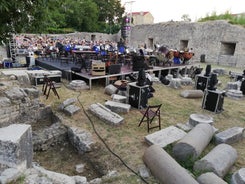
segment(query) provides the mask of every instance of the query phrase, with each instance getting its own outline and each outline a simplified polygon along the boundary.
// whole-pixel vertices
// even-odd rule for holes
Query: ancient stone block
[[[59,109],[62,110],[69,105],[73,104],[78,100],[75,98],[70,98],[68,99],[67,99],[60,104]]]
[[[68,129],[68,136],[69,140],[71,143],[76,149],[79,153],[82,153],[91,151],[91,145],[94,143],[92,137],[91,133],[87,132],[89,131],[83,130],[75,127],[71,127],[69,128]]]
[[[122,95],[114,94],[111,96],[112,100],[113,101],[122,103],[126,103],[127,101],[127,97]]]
[[[92,104],[89,108],[90,112],[96,116],[103,121],[109,124],[114,125],[118,125],[124,122],[124,118],[117,114],[111,111],[111,110],[104,106],[99,103],[95,104]]]
[[[38,130],[33,133],[33,150],[36,151],[43,151],[47,150],[50,146],[58,143],[67,140],[67,127],[62,124],[58,122],[53,124],[49,127],[44,129]]]
[[[21,124],[12,124],[12,125],[0,129],[0,162],[10,167],[21,168],[27,168],[31,167],[32,163],[33,154],[32,139],[32,134],[31,125]]]
[[[181,92],[180,95],[181,97],[188,98],[202,98],[203,96],[203,91],[201,90],[185,90]]]
[[[240,127],[232,127],[234,128],[230,128],[222,132],[216,134],[215,136],[215,140],[216,144],[226,143],[227,144],[231,144],[239,141],[243,139],[244,130],[245,130],[244,128]]]
[[[110,84],[106,86],[105,89],[104,93],[109,95],[116,94],[116,93],[118,90],[114,85]]]
[[[123,103],[111,101],[109,101],[109,100],[105,102],[105,106],[111,110],[116,113],[128,113],[130,111],[131,105]]]
[[[80,111],[81,109],[81,108],[75,105],[70,105],[66,106],[63,110],[64,112],[71,116]]]
[[[155,144],[153,145],[157,145],[163,148],[164,147],[175,142],[176,142],[182,138],[186,135],[186,132],[178,128],[173,126],[170,126],[166,128],[155,132],[146,136],[145,137],[145,141],[150,145]]]

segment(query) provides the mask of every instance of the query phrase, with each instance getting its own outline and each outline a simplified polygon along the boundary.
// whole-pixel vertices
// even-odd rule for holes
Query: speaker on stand
[[[216,90],[210,90],[206,89],[204,92],[204,94],[202,104],[202,108],[216,113],[219,113],[223,111],[223,105],[224,101],[225,93],[224,91]]]
[[[196,75],[195,82],[195,88],[198,89],[202,90],[203,91],[208,87],[209,79],[209,77],[207,76],[200,75]]]
[[[129,93],[128,91],[129,96],[128,101],[131,106],[140,109],[142,109],[147,107],[148,101],[149,85],[139,86],[135,83],[137,82],[133,82],[128,84],[129,86]]]

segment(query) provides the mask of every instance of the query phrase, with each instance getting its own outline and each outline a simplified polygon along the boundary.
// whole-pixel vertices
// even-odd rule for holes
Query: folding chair
[[[142,110],[140,111],[143,116],[138,126],[139,126],[143,123],[141,122],[147,122],[147,127],[148,133],[151,129],[155,128],[158,128],[158,126],[160,131],[161,127],[161,122],[160,113],[160,109],[162,105],[162,104],[158,105],[149,105],[146,110]],[[158,125],[152,126],[149,125],[153,122],[153,121],[156,116],[158,119]]]

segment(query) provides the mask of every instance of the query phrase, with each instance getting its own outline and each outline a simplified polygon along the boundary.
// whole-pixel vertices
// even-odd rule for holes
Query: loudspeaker
[[[212,73],[209,80],[208,85],[208,89],[211,90],[216,90],[216,86],[218,83],[217,74],[213,73]]]
[[[146,75],[144,69],[140,69],[138,73],[138,77],[136,85],[141,86],[147,85],[146,84]]]
[[[208,76],[206,77],[210,76],[211,72],[211,65],[207,65],[206,68],[204,76]]]
[[[121,73],[121,66],[123,65],[119,64],[111,64],[109,67],[109,74],[117,74]]]
[[[207,88],[204,92],[204,94],[202,104],[202,108],[216,113],[219,113],[223,111],[223,107],[225,92],[223,91],[217,90],[215,91],[211,90],[207,90]]]
[[[129,83],[129,99],[129,103],[131,106],[139,109],[146,108],[148,103],[148,99],[149,87],[148,85],[142,86],[140,86],[136,85],[136,82],[132,82],[134,83]]]
[[[197,75],[196,77],[195,84],[195,88],[198,89],[202,90],[203,91],[208,87],[209,77],[200,75]]]
[[[145,69],[146,67],[145,63],[145,59],[144,56],[134,56],[133,59],[133,63],[132,70],[135,71],[139,71],[141,69]]]
[[[241,84],[240,91],[242,91],[243,95],[245,95],[245,79],[244,79]]]

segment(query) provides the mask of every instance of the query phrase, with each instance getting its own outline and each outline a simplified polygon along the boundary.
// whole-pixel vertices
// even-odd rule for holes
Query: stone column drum
[[[174,145],[173,150],[173,155],[177,160],[182,161],[192,159],[190,160],[195,160],[202,152],[209,143],[212,138],[214,134],[214,130],[212,126],[208,124],[198,124],[184,137]]]
[[[213,172],[219,176],[219,177],[223,178],[227,173],[235,162],[237,158],[238,157],[237,152],[233,147],[227,144],[220,144],[213,149],[204,157],[200,160],[196,161],[194,165],[194,170],[198,172],[205,172],[209,171]]]
[[[182,167],[164,150],[159,146],[157,145],[151,145],[145,152],[143,156],[143,160],[144,162],[150,170],[153,175],[163,184],[198,184],[198,182],[188,173],[186,169]]]
[[[199,183],[200,184],[229,184],[222,179],[212,172],[208,172],[206,173],[205,173],[201,175],[197,178],[197,180]]]

